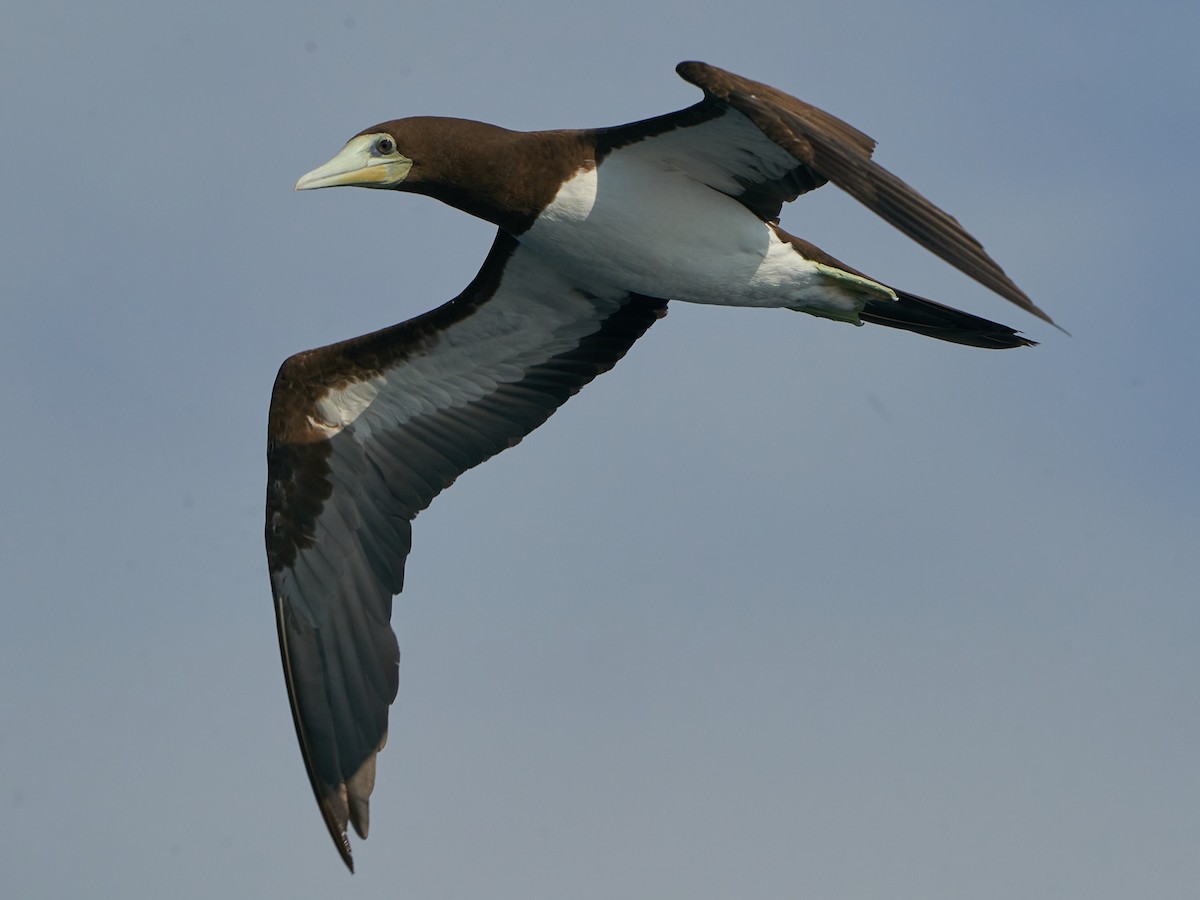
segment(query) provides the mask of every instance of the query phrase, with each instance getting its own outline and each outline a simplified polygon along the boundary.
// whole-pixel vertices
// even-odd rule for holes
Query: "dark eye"
[[[380,137],[375,144],[375,151],[380,155],[391,155],[396,149],[395,141],[388,137]]]

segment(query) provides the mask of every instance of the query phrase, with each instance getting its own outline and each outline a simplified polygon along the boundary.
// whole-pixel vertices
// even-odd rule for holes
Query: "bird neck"
[[[587,133],[569,131],[517,132],[470,120],[444,119],[426,121],[438,140],[428,154],[413,152],[417,162],[404,188],[433,197],[516,235],[526,231],[545,207],[553,200],[563,182],[594,159],[594,141],[589,141]]]

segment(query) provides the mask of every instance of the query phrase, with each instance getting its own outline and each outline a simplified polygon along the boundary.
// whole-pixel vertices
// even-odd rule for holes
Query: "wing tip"
[[[1013,292],[999,292],[1007,299],[1028,312],[1069,336],[1069,332],[1054,321],[1052,317],[1033,302],[1027,295],[1008,279]]]

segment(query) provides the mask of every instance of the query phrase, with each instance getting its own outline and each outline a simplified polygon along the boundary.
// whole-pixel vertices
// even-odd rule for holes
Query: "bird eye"
[[[380,155],[391,155],[396,149],[395,142],[389,137],[382,137],[375,143],[375,150]]]

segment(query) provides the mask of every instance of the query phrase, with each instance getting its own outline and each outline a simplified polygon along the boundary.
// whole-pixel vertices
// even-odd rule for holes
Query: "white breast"
[[[773,229],[735,200],[698,181],[668,160],[637,153],[639,143],[612,153],[600,166],[583,169],[563,185],[555,199],[520,241],[566,271],[598,283],[661,298],[719,305],[792,308],[854,320],[868,296],[838,278],[831,279],[827,268],[805,259],[778,238]]]

